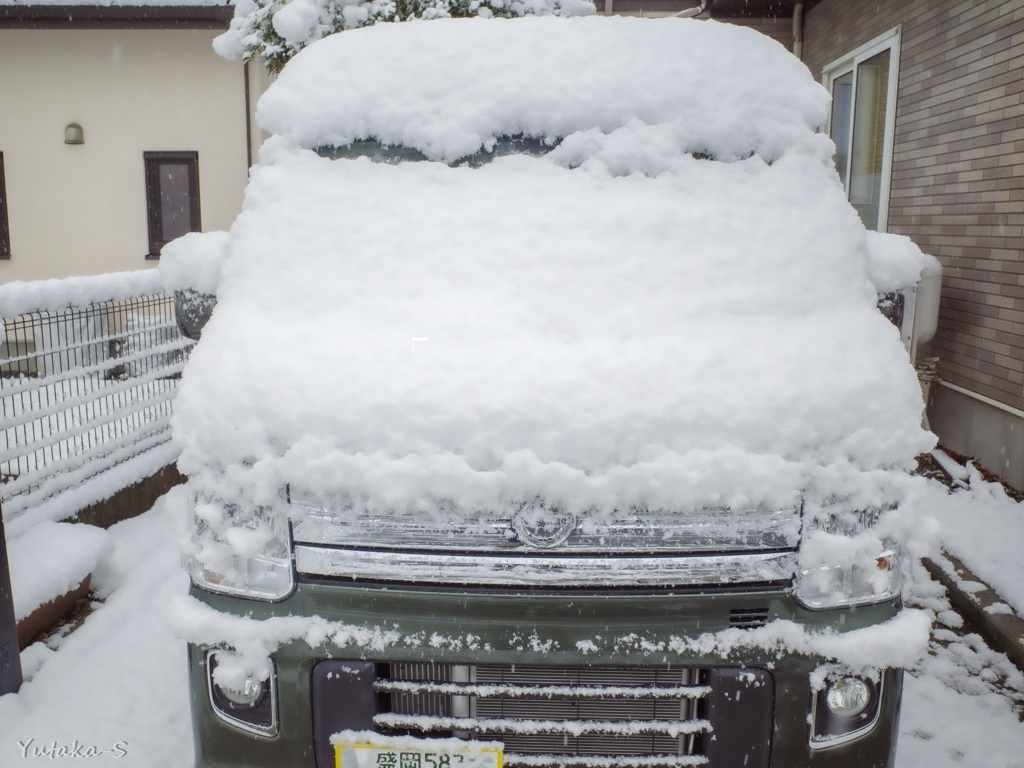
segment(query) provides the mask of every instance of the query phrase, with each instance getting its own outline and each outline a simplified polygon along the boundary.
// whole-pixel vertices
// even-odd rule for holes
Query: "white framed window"
[[[828,131],[836,146],[836,165],[850,201],[869,229],[882,231],[886,230],[892,160],[900,44],[900,27],[896,27],[823,68],[822,82],[834,97]]]

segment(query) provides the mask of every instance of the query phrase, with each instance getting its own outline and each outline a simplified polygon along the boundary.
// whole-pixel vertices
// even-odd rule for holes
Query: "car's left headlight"
[[[195,585],[205,590],[254,599],[275,600],[283,598],[292,592],[294,584],[291,550],[290,527],[286,516],[267,508],[259,508],[248,514],[241,514],[238,506],[215,499],[198,499],[195,506],[195,523],[191,550],[186,559],[186,567]]]
[[[828,515],[816,520],[806,521],[800,556],[800,567],[796,581],[795,596],[805,606],[812,609],[825,609],[877,603],[893,599],[901,594],[905,582],[904,553],[902,546],[893,539],[879,536],[873,528],[881,513],[876,510]]]

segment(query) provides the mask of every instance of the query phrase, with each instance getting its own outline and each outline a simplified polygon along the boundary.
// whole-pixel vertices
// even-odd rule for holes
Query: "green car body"
[[[813,673],[826,661],[782,652],[739,650],[725,658],[668,651],[672,640],[741,627],[754,627],[779,619],[795,622],[809,631],[827,631],[838,626],[851,631],[891,620],[898,610],[897,602],[839,610],[809,611],[795,603],[787,589],[674,591],[656,593],[626,590],[509,593],[429,588],[414,589],[300,581],[292,595],[277,603],[256,602],[194,590],[192,594],[222,612],[259,619],[281,616],[318,616],[348,625],[386,627],[404,637],[474,638],[474,647],[400,642],[378,650],[328,644],[313,649],[302,640],[286,644],[273,654],[276,731],[273,735],[256,734],[225,718],[214,702],[206,647],[190,645],[189,660],[197,765],[219,768],[256,765],[328,768],[334,761],[327,739],[333,730],[372,728],[367,706],[353,707],[361,694],[373,709],[386,707],[365,680],[358,692],[335,697],[315,687],[317,665],[347,661],[370,664],[381,676],[392,662],[425,662],[432,665],[540,665],[553,667],[676,668],[758,672],[770,685],[747,686],[727,677],[715,705],[704,701],[701,717],[713,706],[718,708],[714,743],[708,735],[692,754],[700,756],[711,750],[711,766],[740,764],[764,768],[890,766],[894,758],[903,673],[891,670],[883,672],[880,701],[873,719],[854,741],[812,749]],[[749,702],[728,700],[735,689],[747,692]],[[594,649],[582,654],[579,644],[594,643]],[[596,645],[602,638],[610,641],[605,648]]]

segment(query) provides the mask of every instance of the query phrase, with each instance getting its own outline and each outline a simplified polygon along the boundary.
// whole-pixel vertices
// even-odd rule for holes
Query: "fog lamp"
[[[812,749],[829,748],[861,737],[873,729],[881,713],[882,681],[876,683],[869,679],[831,672],[826,680],[824,689],[815,692],[812,712],[810,745]]]
[[[278,729],[277,710],[276,671],[272,660],[268,658],[265,662],[270,668],[270,675],[263,681],[257,674],[245,670],[243,660],[233,652],[225,650],[209,650],[207,654],[207,682],[210,700],[215,715],[221,720],[236,728],[261,736],[276,736]],[[214,674],[222,663],[227,674]]]
[[[848,718],[856,717],[865,711],[871,703],[871,690],[863,680],[851,677],[844,677],[835,681],[829,686],[826,696],[826,703],[831,713],[839,717]]]
[[[233,705],[237,707],[254,707],[266,693],[266,684],[253,676],[248,676],[237,686],[222,685],[214,681],[219,693]]]

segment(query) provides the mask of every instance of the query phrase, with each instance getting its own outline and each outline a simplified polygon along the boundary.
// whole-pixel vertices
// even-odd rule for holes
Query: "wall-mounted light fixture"
[[[85,144],[84,131],[82,127],[79,123],[74,122],[68,124],[65,128],[65,144],[74,145]]]

